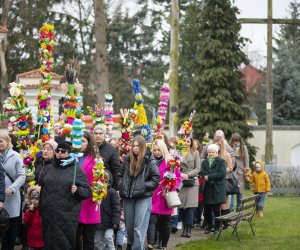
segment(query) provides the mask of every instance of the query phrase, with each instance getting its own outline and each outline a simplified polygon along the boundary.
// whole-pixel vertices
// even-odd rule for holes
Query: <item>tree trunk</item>
[[[96,75],[95,87],[97,100],[102,106],[105,100],[104,95],[109,91],[108,80],[107,52],[106,39],[106,25],[105,6],[103,0],[94,0],[95,24],[96,49],[96,56],[95,54],[96,59],[95,61]]]
[[[169,67],[170,75],[169,81],[170,85],[170,102],[169,123],[169,134],[171,138],[177,135],[178,113],[178,106],[179,102],[178,95],[178,66],[179,44],[179,7],[178,0],[172,0],[171,5],[171,13],[169,23],[170,21],[171,30],[170,53],[170,63]]]
[[[7,69],[5,58],[5,54],[7,49],[7,42],[8,44],[7,37],[7,33],[2,33],[2,35],[0,41],[0,92],[0,112],[2,112],[2,108],[3,102],[6,98],[8,94],[7,87],[8,82]],[[0,25],[5,29],[7,28],[8,16],[9,6],[10,4],[10,0],[5,0],[3,1],[2,10],[2,17],[1,15]],[[4,123],[3,119],[1,119],[1,127],[3,127]]]

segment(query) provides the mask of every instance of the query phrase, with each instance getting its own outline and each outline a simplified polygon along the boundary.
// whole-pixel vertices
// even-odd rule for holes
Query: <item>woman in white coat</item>
[[[24,183],[26,178],[25,175],[25,170],[23,167],[23,163],[22,159],[19,154],[12,149],[11,138],[6,134],[0,131],[0,160],[5,171],[5,198],[4,207],[7,211],[9,215],[9,220],[10,226],[8,230],[4,236],[2,244],[2,249],[9,250],[13,250],[17,234],[17,226],[18,218],[20,215],[21,198],[19,190]]]

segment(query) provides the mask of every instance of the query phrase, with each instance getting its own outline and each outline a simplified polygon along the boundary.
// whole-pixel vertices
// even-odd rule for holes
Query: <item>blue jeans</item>
[[[237,199],[236,198],[237,202],[237,208],[240,208],[241,206],[241,201],[243,198],[243,194],[238,194],[236,195]],[[230,210],[233,211],[234,209],[234,199],[235,195],[231,195],[231,199]]]
[[[106,249],[111,250],[115,250],[113,237],[114,233],[114,230],[112,229],[97,229],[95,235],[95,249],[98,250]]]
[[[148,227],[151,209],[151,197],[140,199],[124,199],[124,205],[125,221],[127,232],[128,237],[127,241],[127,245],[130,245],[132,250],[140,250],[144,249],[144,245],[146,234]]]
[[[265,201],[265,197],[266,193],[262,192],[264,193],[256,193],[254,194],[259,194],[259,198],[256,209],[258,211],[263,211]]]

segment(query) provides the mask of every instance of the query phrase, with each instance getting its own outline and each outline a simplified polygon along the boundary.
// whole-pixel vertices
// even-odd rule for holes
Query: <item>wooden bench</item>
[[[227,222],[233,227],[233,231],[231,235],[236,234],[239,241],[241,241],[238,232],[238,225],[243,221],[247,221],[250,226],[253,234],[255,237],[254,229],[253,231],[252,219],[256,211],[256,206],[258,201],[259,195],[255,195],[248,197],[241,200],[241,207],[237,208],[236,212],[234,212],[221,216],[215,218],[215,221],[216,220],[220,221],[221,226],[222,224],[223,222]],[[222,232],[222,225],[221,227],[220,225],[220,230],[219,232],[216,240],[218,240]]]

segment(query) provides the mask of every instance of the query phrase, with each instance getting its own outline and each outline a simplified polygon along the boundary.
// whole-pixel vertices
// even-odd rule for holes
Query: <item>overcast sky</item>
[[[267,25],[261,24],[243,24],[242,26],[241,35],[250,39],[253,42],[248,44],[245,50],[249,57],[253,65],[260,67],[264,67],[266,64],[266,57]],[[241,13],[239,17],[248,18],[267,18],[267,12],[268,0],[231,0],[240,10]],[[288,18],[288,13],[287,11],[289,3],[293,0],[273,0],[273,18]],[[131,11],[137,10],[134,7],[136,0],[126,0],[126,7],[127,5]],[[276,31],[278,32],[280,26],[276,25],[273,25],[273,35],[276,35]],[[125,0],[115,0],[111,1],[113,5],[118,3],[119,1],[123,2]],[[300,2],[300,0],[295,1]]]
[[[258,66],[262,66],[266,65],[266,52],[267,30],[267,25],[259,24],[243,24],[242,26],[241,35],[250,39],[251,39],[252,43],[248,45],[246,49],[248,54],[254,65]],[[267,6],[268,0],[234,0],[235,3],[241,12],[240,17],[247,18],[267,18]],[[273,18],[288,18],[288,6],[291,0],[273,0]],[[279,25],[273,25],[273,35],[275,36],[279,29]],[[300,3],[300,0],[296,1]]]

